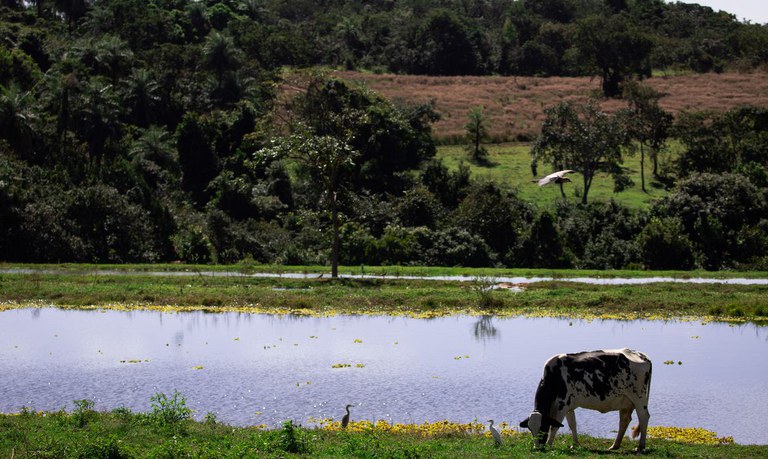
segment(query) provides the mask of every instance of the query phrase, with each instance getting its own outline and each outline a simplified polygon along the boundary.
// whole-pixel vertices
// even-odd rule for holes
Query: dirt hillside
[[[468,112],[474,107],[483,106],[489,122],[491,136],[496,141],[523,140],[535,138],[544,117],[544,108],[566,99],[583,99],[599,92],[600,82],[598,78],[538,77],[436,77],[348,72],[337,72],[336,75],[346,80],[362,82],[372,89],[395,101],[401,100],[416,103],[434,100],[442,118],[434,127],[436,136],[444,142],[463,137]],[[711,110],[724,111],[743,104],[768,106],[768,73],[752,73],[700,74],[649,78],[646,82],[664,95],[660,102],[661,106],[674,114],[684,110]],[[610,100],[602,104],[608,110],[623,106],[623,101]]]

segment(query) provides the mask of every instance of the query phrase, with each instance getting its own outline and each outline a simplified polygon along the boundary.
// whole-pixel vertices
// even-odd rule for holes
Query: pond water
[[[230,313],[180,313],[64,310],[54,308],[6,310],[0,313],[0,412],[17,412],[24,406],[39,410],[74,409],[73,400],[92,399],[100,411],[124,406],[136,411],[149,411],[152,394],[182,392],[198,420],[211,411],[223,422],[239,425],[265,424],[273,428],[289,418],[307,426],[312,418],[342,418],[344,404],[353,404],[352,418],[398,422],[497,420],[516,424],[530,413],[544,362],[555,353],[629,346],[647,353],[654,363],[650,408],[652,425],[702,427],[744,443],[768,444],[768,431],[762,422],[768,407],[768,327],[714,323],[659,321],[592,321],[539,318],[502,318],[458,316],[428,320],[380,316],[341,316],[321,318]],[[618,426],[618,414],[577,410],[580,432],[609,438]]]

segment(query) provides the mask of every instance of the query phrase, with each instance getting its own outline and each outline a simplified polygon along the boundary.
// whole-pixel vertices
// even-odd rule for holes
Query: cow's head
[[[559,422],[548,416],[543,415],[538,411],[533,411],[529,417],[520,423],[520,428],[528,428],[531,432],[534,438],[535,443],[537,447],[545,445],[548,439],[550,427],[555,426],[559,428],[564,426]]]

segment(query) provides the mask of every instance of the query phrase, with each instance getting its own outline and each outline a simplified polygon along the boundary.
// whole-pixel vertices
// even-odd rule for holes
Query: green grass
[[[580,277],[617,278],[634,278],[667,277],[683,279],[694,278],[724,279],[735,278],[750,278],[757,279],[768,278],[768,271],[709,271],[701,270],[679,271],[611,270],[592,270],[529,268],[476,268],[454,267],[404,266],[339,266],[339,275],[364,275],[397,277],[402,276],[423,276],[427,277],[446,276],[487,277],[551,277],[556,279]],[[0,262],[0,282],[2,281],[3,271],[16,270],[27,270],[37,274],[52,273],[86,275],[107,272],[130,273],[139,274],[143,273],[184,272],[204,277],[207,272],[231,273],[233,276],[260,273],[283,274],[291,273],[314,274],[328,276],[331,267],[318,265],[306,266],[292,266],[245,263],[226,265],[197,265],[172,263],[166,264],[38,264],[6,263]]]
[[[652,318],[697,317],[708,319],[768,321],[768,285],[749,285],[654,283],[641,285],[601,286],[559,280],[526,284],[522,293],[500,290],[484,292],[481,287],[487,282],[493,283],[493,277],[486,272],[469,282],[408,279],[338,279],[318,278],[302,279],[250,277],[234,273],[230,276],[214,276],[201,273],[191,276],[164,276],[130,271],[120,275],[73,269],[65,272],[38,272],[31,274],[0,274],[0,308],[47,305],[63,307],[107,307],[140,309],[171,305],[176,308],[201,308],[221,311],[238,309],[253,312],[326,314],[330,313],[410,315],[420,317],[453,314],[543,315],[578,317]],[[569,270],[572,275],[585,274]]]
[[[455,433],[424,437],[420,435],[385,432],[376,428],[348,431],[305,428],[286,422],[281,429],[264,429],[249,427],[235,427],[220,423],[210,416],[203,423],[184,419],[170,426],[158,423],[152,413],[132,413],[124,408],[109,412],[81,410],[77,413],[56,412],[40,413],[26,411],[16,415],[0,415],[0,458],[173,458],[283,458],[287,457],[426,458],[460,458],[597,457],[633,457],[634,442],[627,440],[619,451],[606,453],[611,440],[580,436],[581,447],[571,449],[571,437],[565,433],[558,436],[553,447],[542,452],[533,450],[530,435],[508,435],[503,446],[496,448],[490,438],[478,433]],[[735,458],[767,457],[767,446],[721,445],[715,446],[688,444],[650,438],[644,456],[652,458],[680,457]]]
[[[540,187],[532,182],[530,144],[497,144],[487,146],[489,152],[487,165],[479,165],[471,162],[463,145],[438,146],[437,158],[443,160],[444,164],[452,170],[457,169],[460,160],[469,165],[473,177],[487,179],[514,189],[519,197],[540,207],[550,207],[554,201],[561,199],[559,187],[555,185]],[[626,156],[624,165],[634,183],[632,187],[619,193],[614,193],[612,180],[608,174],[602,173],[597,175],[589,192],[588,202],[606,201],[612,199],[630,208],[645,208],[654,200],[668,195],[662,183],[651,177],[651,163],[646,157],[646,193],[641,190],[640,163],[639,154],[631,156]],[[583,188],[582,176],[576,173],[571,175],[573,182],[564,184],[567,199],[573,202],[581,202],[580,192]],[[539,164],[536,178],[541,178],[552,171],[546,164]],[[668,156],[679,148],[676,143],[669,149],[673,152],[663,156],[663,161],[669,161]]]

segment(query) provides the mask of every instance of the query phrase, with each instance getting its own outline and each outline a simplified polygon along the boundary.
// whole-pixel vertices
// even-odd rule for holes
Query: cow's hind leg
[[[609,449],[611,450],[615,450],[619,448],[621,444],[629,424],[631,420],[631,415],[634,408],[620,409],[619,416],[620,421],[617,436],[613,444]]]
[[[570,410],[566,412],[566,418],[567,422],[572,434],[573,442],[574,447],[579,445],[577,433],[577,426],[575,414],[574,410]]]
[[[638,415],[638,419],[639,423],[633,430],[632,434],[633,438],[640,436],[639,442],[636,451],[641,452],[645,449],[648,424],[650,416],[647,405],[636,404],[636,411]]]

